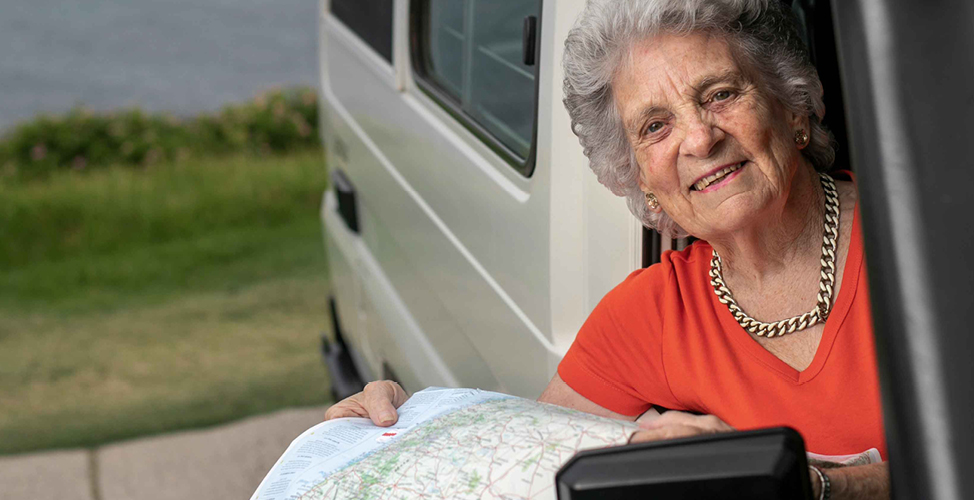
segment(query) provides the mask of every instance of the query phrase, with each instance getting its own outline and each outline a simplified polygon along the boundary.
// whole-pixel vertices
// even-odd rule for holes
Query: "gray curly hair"
[[[693,32],[705,32],[723,35],[736,55],[759,77],[767,95],[778,100],[787,110],[810,118],[810,143],[801,152],[818,171],[827,171],[835,158],[833,134],[821,123],[825,110],[822,85],[809,56],[793,13],[780,0],[590,0],[565,41],[564,66],[564,103],[571,117],[572,129],[579,140],[599,181],[617,195],[626,197],[630,211],[646,226],[670,237],[682,237],[688,234],[663,212],[658,214],[647,209],[644,193],[639,188],[640,169],[614,102],[611,83],[633,44],[659,33],[687,34]]]

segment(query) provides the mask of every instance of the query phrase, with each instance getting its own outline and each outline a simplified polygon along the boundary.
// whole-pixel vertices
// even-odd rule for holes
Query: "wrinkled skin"
[[[399,384],[393,381],[374,381],[366,385],[363,391],[347,398],[331,406],[325,413],[324,420],[346,417],[361,417],[370,418],[375,425],[386,427],[393,425],[398,419],[396,409],[407,401],[408,396]]]

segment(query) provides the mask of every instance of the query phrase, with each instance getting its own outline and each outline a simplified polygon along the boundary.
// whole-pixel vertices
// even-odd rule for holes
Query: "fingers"
[[[403,389],[397,383],[390,381],[376,381],[368,383],[363,392],[363,403],[368,415],[375,424],[381,426],[389,426],[394,424],[398,419],[396,408],[404,403],[408,397]]]
[[[694,415],[689,413],[678,411],[667,411],[658,418],[645,422],[640,422],[640,427],[646,429],[656,429],[671,426],[686,426],[699,428],[702,433],[729,432],[735,429],[714,415]]]
[[[689,437],[703,434],[699,428],[690,426],[676,424],[656,429],[639,431],[630,438],[630,443],[657,441]]]
[[[388,426],[394,424],[398,419],[396,409],[403,404],[409,397],[397,382],[389,381],[376,381],[368,384],[363,391],[347,398],[331,406],[325,413],[324,420],[330,420],[335,418],[356,417],[370,418],[378,426]]]
[[[666,411],[657,418],[647,422],[640,423],[640,426],[644,428],[650,429],[663,426],[679,424],[682,425],[697,425],[695,420],[698,416],[685,412],[672,410],[670,411]]]
[[[361,402],[363,392],[361,392],[344,399],[328,408],[324,416],[324,420],[330,420],[335,418],[356,417],[367,417],[369,414]]]
[[[633,435],[630,440],[631,443],[681,438],[699,435],[733,431],[733,428],[714,415],[695,415],[684,412],[674,411],[669,411],[654,420],[639,423],[641,430]]]

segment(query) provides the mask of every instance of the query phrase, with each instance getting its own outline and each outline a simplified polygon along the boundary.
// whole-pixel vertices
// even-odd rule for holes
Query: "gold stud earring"
[[[801,148],[805,147],[808,143],[809,139],[808,135],[804,129],[799,129],[801,130],[796,131],[794,138],[796,144]]]
[[[659,203],[657,199],[653,193],[647,193],[645,195],[646,203],[649,209],[654,211],[659,208]]]

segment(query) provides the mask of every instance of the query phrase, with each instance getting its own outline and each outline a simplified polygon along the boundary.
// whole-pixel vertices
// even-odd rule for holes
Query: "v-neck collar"
[[[797,385],[803,384],[811,380],[820,373],[827,361],[839,330],[850,310],[857,291],[863,253],[859,224],[858,202],[854,210],[849,250],[846,258],[841,285],[829,316],[826,321],[824,330],[813,360],[803,371],[799,371],[789,365],[764,348],[745,331],[734,318],[726,306],[719,301],[714,293],[709,294],[723,328],[741,349],[774,372]]]

